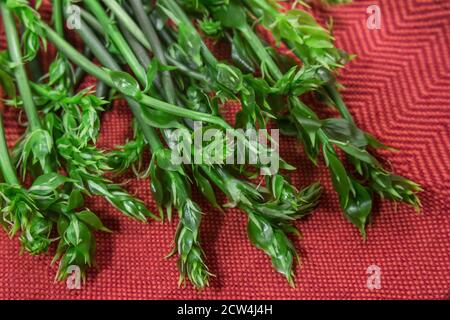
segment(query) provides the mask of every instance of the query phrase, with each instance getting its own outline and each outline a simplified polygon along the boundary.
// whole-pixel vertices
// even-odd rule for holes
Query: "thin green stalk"
[[[14,64],[14,73],[19,91],[22,99],[24,108],[27,115],[29,126],[32,131],[40,129],[41,127],[37,111],[35,107],[25,68],[22,59],[19,37],[17,31],[15,22],[12,14],[7,7],[6,2],[0,2],[0,6],[3,18],[3,24],[4,24],[10,58]]]
[[[351,122],[355,124],[354,120],[334,83],[335,83],[335,76],[331,72],[327,70],[331,78],[331,82],[324,85],[324,88],[331,98],[342,117]],[[244,0],[246,5],[252,12],[256,11],[251,9],[259,8],[264,12],[271,17],[271,20],[274,21],[276,16],[277,16],[281,13],[266,1],[260,1]],[[301,50],[298,50],[297,46],[291,41],[289,39],[285,39],[284,41],[288,48],[292,50],[303,63],[307,64],[309,59]]]
[[[27,66],[28,72],[32,81],[37,82],[41,79],[43,74],[42,69],[39,62],[39,55],[36,55],[36,57],[30,61],[29,61]],[[23,33],[25,28],[23,24],[21,24],[20,27],[20,32]]]
[[[96,85],[96,89],[95,91],[96,97],[101,98],[105,98],[108,93],[109,89],[103,82],[97,80]]]
[[[0,111],[0,157],[1,169],[4,178],[7,183],[13,185],[19,185],[20,183],[10,157],[9,155],[9,151],[7,146],[2,113]]]
[[[120,22],[120,28],[124,37],[131,48],[135,53],[138,59],[144,68],[148,69],[151,63],[151,58],[150,60],[149,54],[146,50],[131,34]],[[158,92],[163,92],[162,88],[160,78],[157,73],[153,82],[154,88],[153,85],[150,89],[151,96],[159,97]]]
[[[333,101],[334,102],[337,109],[343,118],[347,120],[352,123],[355,123],[353,117],[350,113],[344,101],[343,100],[341,95],[334,84],[328,83],[324,85],[324,89],[326,90],[330,97]]]
[[[192,78],[201,82],[208,83],[206,82],[210,81],[208,77],[202,73],[200,73],[190,69],[169,55],[167,55],[166,58],[169,63],[174,66],[177,67],[177,70],[191,78]]]
[[[74,80],[73,87],[76,88],[81,82],[86,74],[84,70],[78,66],[76,66],[74,73]],[[83,55],[88,58],[89,58],[93,55],[92,54],[89,48],[85,47],[83,50]]]

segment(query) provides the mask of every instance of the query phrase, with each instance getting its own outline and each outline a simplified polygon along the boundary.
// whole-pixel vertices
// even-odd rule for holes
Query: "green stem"
[[[7,40],[9,54],[12,61],[15,65],[14,69],[14,73],[19,91],[22,99],[24,108],[27,115],[29,125],[31,130],[33,131],[41,128],[41,126],[32,96],[21,54],[20,47],[20,43],[14,19],[12,14],[7,7],[5,2],[1,1],[0,5],[3,18],[3,23],[5,27],[5,32]]]
[[[147,16],[143,7],[141,0],[130,0],[130,2],[137,20],[140,26],[143,30],[145,36],[148,40],[155,56],[161,63],[166,65],[167,63],[162,45],[150,20]],[[170,103],[174,104],[176,101],[176,97],[174,83],[173,83],[171,75],[169,71],[163,71],[162,74],[162,81],[164,92],[164,96],[166,100]]]
[[[7,146],[2,114],[0,111],[0,157],[1,169],[4,178],[7,183],[13,185],[19,185],[20,183],[13,165],[11,159],[9,155],[9,151]]]
[[[76,66],[74,73],[74,82],[73,87],[76,88],[81,82],[86,74],[84,70],[78,66]],[[83,55],[87,57],[88,58],[92,57],[92,54],[89,48],[85,47],[83,50]]]
[[[123,57],[134,73],[138,80],[142,83],[146,83],[146,74],[142,67],[140,63],[126,42],[121,33],[118,29],[114,22],[109,18],[107,14],[101,6],[96,0],[85,0],[84,3],[90,10],[92,14],[96,17],[104,29],[106,33],[111,40],[115,45]]]
[[[119,23],[120,27],[120,29],[125,39],[135,54],[137,58],[143,67],[146,69],[150,66],[151,62],[151,60],[148,52],[134,37],[126,28],[122,23]]]
[[[52,11],[53,17],[53,22],[55,30],[60,36],[64,36],[64,25],[62,7],[62,1],[64,0],[54,0],[53,3]]]
[[[66,41],[57,35],[49,26],[42,22],[42,28],[46,31],[47,39],[51,42],[72,61],[94,77],[102,81],[107,85],[120,91],[120,88],[117,87],[107,72],[82,55]],[[219,117],[187,109],[155,99],[144,94],[142,96],[139,102],[144,105],[173,115],[199,121],[203,121],[208,123],[215,124],[225,129],[233,128],[220,117]]]
[[[211,81],[207,76],[201,73],[195,71],[187,67],[180,62],[169,55],[167,55],[166,58],[169,63],[174,66],[177,67],[178,71],[186,75],[190,78],[192,78],[201,82],[207,83]]]
[[[133,51],[143,67],[147,70],[151,63],[151,60],[149,54],[145,48],[137,41],[123,25],[123,24],[119,22],[121,31],[126,41]],[[159,75],[157,74],[154,80],[153,79],[153,84],[150,88],[149,93],[154,97],[160,98],[160,95],[158,93],[163,91]]]
[[[275,62],[269,54],[259,38],[250,26],[247,23],[241,30],[240,28],[241,33],[263,64],[267,66],[271,74],[276,80],[280,79],[283,75],[281,71]]]
[[[103,2],[114,14],[126,27],[133,36],[148,50],[152,50],[151,44],[149,42],[146,36],[139,27],[122,7],[114,0],[103,0]],[[146,12],[141,12],[144,14]]]

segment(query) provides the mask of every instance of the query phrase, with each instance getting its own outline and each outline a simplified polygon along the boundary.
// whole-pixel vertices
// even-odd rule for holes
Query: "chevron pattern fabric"
[[[332,16],[338,46],[358,56],[340,73],[339,80],[345,87],[343,96],[360,127],[399,151],[382,151],[378,154],[399,173],[422,184],[425,190],[421,195],[424,210],[419,214],[409,207],[376,200],[374,223],[368,227],[368,240],[363,242],[357,230],[348,223],[342,215],[326,169],[323,164],[317,168],[310,164],[297,141],[284,138],[280,149],[283,157],[300,169],[293,176],[294,185],[301,186],[319,179],[326,189],[321,205],[312,216],[298,224],[304,236],[294,242],[300,251],[302,262],[296,273],[296,288],[289,287],[283,278],[274,272],[267,257],[249,243],[246,233],[246,216],[237,210],[228,210],[223,214],[205,204],[202,242],[213,277],[209,288],[197,291],[189,285],[185,288],[177,288],[178,274],[175,259],[163,259],[170,250],[176,223],[150,223],[146,225],[127,220],[101,199],[90,200],[89,206],[99,214],[106,225],[113,230],[113,234],[98,234],[98,269],[88,272],[88,280],[80,290],[69,290],[64,283],[53,283],[57,266],[50,266],[53,252],[46,256],[32,257],[27,254],[19,255],[19,241],[9,239],[4,232],[0,233],[0,299],[444,299],[449,298],[450,270],[449,173],[450,155],[450,0],[356,0],[349,6],[312,9],[322,23]],[[118,102],[103,116],[102,147],[109,148],[122,143],[130,133],[129,124],[131,117],[124,102]],[[18,111],[5,109],[6,132],[11,147],[24,129],[17,124]],[[127,187],[154,209],[148,181],[131,180]],[[367,29],[367,7],[375,4],[381,8],[381,30]],[[369,290],[367,282],[371,275],[366,272],[371,265],[377,265],[381,273],[381,288]],[[230,49],[219,44],[214,50],[226,56]],[[47,1],[42,10],[43,17],[50,17],[51,9]],[[0,48],[5,49],[5,36],[0,29]],[[329,110],[320,110],[323,115],[331,114]],[[89,77],[84,83],[93,83]]]

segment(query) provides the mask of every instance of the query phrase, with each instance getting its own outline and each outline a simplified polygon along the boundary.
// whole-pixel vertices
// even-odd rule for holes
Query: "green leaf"
[[[216,65],[216,81],[227,89],[234,93],[241,91],[243,87],[243,74],[238,68],[231,66],[227,64],[220,63]]]
[[[289,283],[289,284],[293,285],[293,266],[295,251],[291,242],[283,231],[279,229],[275,229],[273,243],[272,248],[273,252],[271,256],[272,263],[275,269],[280,273],[285,276]]]
[[[31,187],[29,191],[37,195],[47,195],[56,191],[56,189],[60,187],[65,183],[71,181],[70,179],[66,177],[56,173],[51,173],[40,176],[36,179]]]
[[[108,187],[103,183],[99,181],[95,181],[91,179],[88,180],[88,185],[90,192],[91,192],[96,195],[104,196],[108,198],[113,198],[114,196],[108,189]]]
[[[76,215],[78,219],[82,221],[89,226],[95,230],[98,230],[110,233],[111,232],[113,232],[111,230],[104,226],[100,219],[96,214],[91,211],[87,210],[79,212]]]
[[[158,167],[159,167],[164,170],[171,171],[179,172],[183,174],[183,170],[181,165],[172,162],[172,151],[169,149],[162,149],[155,153],[155,154]]]
[[[68,227],[70,222],[68,218],[64,215],[61,214],[58,219],[57,224],[57,228],[58,234],[62,236],[64,234]]]
[[[178,43],[183,50],[192,60],[197,66],[201,66],[203,64],[201,54],[202,41],[198,34],[188,26],[182,23],[179,26],[178,39]]]
[[[292,137],[296,137],[300,134],[299,133],[295,125],[290,118],[286,117],[279,117],[277,120],[277,125],[282,135]]]
[[[84,203],[84,198],[80,190],[74,188],[70,194],[67,207],[67,211],[69,212],[81,207]]]
[[[222,27],[220,21],[215,21],[210,18],[206,17],[203,20],[199,21],[199,26],[202,31],[208,36],[213,37],[219,37],[224,34],[222,34]]]
[[[84,223],[77,219],[77,217],[71,214],[70,222],[64,234],[64,238],[66,242],[74,246],[78,246],[84,243],[91,243],[91,234],[88,228]]]
[[[4,90],[7,96],[11,99],[15,99],[16,97],[16,91],[14,81],[12,77],[6,72],[0,69],[0,84]]]
[[[195,181],[201,192],[206,198],[214,207],[219,208],[219,206],[217,202],[215,193],[209,181],[197,170],[193,170]]]
[[[389,146],[384,144],[377,139],[372,135],[368,133],[365,133],[365,136],[368,142],[368,145],[376,149],[395,150],[395,149]]]
[[[158,61],[157,59],[153,59],[148,67],[146,74],[146,78],[147,82],[146,87],[144,90],[144,92],[148,92],[152,86],[155,79],[158,73]]]
[[[322,127],[325,132],[330,139],[339,141],[343,143],[349,142],[353,145],[359,147],[363,147],[367,146],[368,141],[364,132],[358,128],[357,128],[355,124],[345,119],[337,118],[333,119],[327,119],[322,121],[323,127]]]
[[[281,197],[284,187],[285,183],[285,179],[280,175],[276,175],[276,176],[272,178],[272,193],[275,198],[275,199],[279,199]]]
[[[272,243],[274,236],[273,228],[270,223],[266,219],[254,214],[250,214],[248,223],[247,228],[249,238],[253,244],[259,248],[264,250],[268,250]]]
[[[53,146],[53,140],[49,132],[45,130],[39,129],[33,131],[26,136],[22,152],[21,156],[22,171],[24,176],[27,168],[28,161],[31,156],[32,164],[40,163],[42,169],[44,169],[47,164],[47,156],[51,153]]]
[[[256,71],[257,66],[254,55],[252,53],[251,49],[243,40],[239,33],[235,33],[233,37],[232,44],[232,53],[231,51],[232,58],[238,67],[246,72],[253,73]]]
[[[165,199],[164,192],[165,190],[161,182],[157,171],[158,169],[155,162],[156,157],[157,156],[153,155],[150,165],[150,185],[152,194],[155,201],[159,208],[160,210],[164,204],[164,197]]]
[[[334,46],[332,42],[326,39],[312,37],[312,38],[306,40],[305,42],[309,47],[322,49],[325,48],[334,48]]]
[[[365,150],[359,148],[349,143],[343,143],[339,141],[331,140],[329,141],[333,143],[338,147],[348,154],[354,157],[375,167],[381,167],[381,166],[377,159],[371,155]]]
[[[330,169],[332,174],[332,179],[333,185],[335,189],[339,194],[340,203],[342,207],[346,207],[348,202],[350,190],[351,190],[350,180],[344,166],[337,156],[334,150],[329,146],[324,146],[324,152],[325,160],[327,165]]]
[[[186,203],[183,207],[181,218],[184,227],[191,231],[194,235],[194,239],[198,233],[201,219],[201,211],[197,204],[196,204],[189,199],[186,199]]]
[[[244,28],[247,24],[247,18],[246,13],[243,7],[235,1],[231,0],[228,5],[223,5],[214,10],[214,14],[217,19],[221,22],[223,26],[227,28],[238,29]]]

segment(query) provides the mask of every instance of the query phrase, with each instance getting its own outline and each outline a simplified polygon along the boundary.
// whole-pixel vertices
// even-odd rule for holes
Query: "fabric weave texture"
[[[90,270],[81,290],[68,290],[65,283],[54,283],[57,265],[50,266],[52,254],[34,257],[27,254],[19,255],[20,247],[17,239],[10,240],[4,232],[0,232],[0,299],[449,299],[450,271],[449,168],[450,158],[450,2],[446,0],[355,0],[353,4],[339,7],[313,8],[314,15],[323,23],[332,15],[337,46],[358,56],[339,74],[339,81],[344,85],[343,96],[359,126],[399,151],[382,151],[378,154],[398,173],[422,184],[425,191],[420,195],[424,210],[418,214],[409,206],[376,199],[373,224],[368,227],[368,240],[364,242],[356,229],[343,217],[327,171],[323,164],[315,168],[306,157],[298,141],[282,137],[281,156],[299,169],[292,176],[293,184],[300,187],[317,180],[321,181],[325,191],[319,208],[307,219],[297,224],[304,236],[294,241],[303,261],[296,271],[296,288],[291,288],[282,277],[272,269],[269,259],[249,242],[246,232],[246,215],[238,210],[227,210],[223,215],[196,196],[204,211],[201,239],[210,269],[216,276],[211,278],[210,287],[199,291],[188,284],[186,288],[178,288],[178,272],[175,258],[164,259],[170,250],[177,222],[141,224],[125,218],[102,199],[91,199],[88,204],[114,232],[110,234],[96,233],[98,248],[97,256],[98,270]],[[129,126],[131,116],[124,102],[117,102],[103,116],[101,146],[107,148],[123,143],[131,133]],[[156,212],[147,180],[135,180],[129,174],[130,181],[126,186],[129,191],[144,200]],[[11,147],[24,130],[17,124],[18,111],[5,109],[6,133]],[[380,6],[382,22],[380,31],[367,29],[367,7],[374,4]],[[367,289],[367,270],[373,264],[381,269],[381,289]],[[41,14],[48,19],[52,11],[48,0],[44,2]],[[225,57],[230,51],[225,45],[217,44],[214,50]],[[0,26],[0,49],[7,48],[4,33]],[[225,112],[232,113],[237,107],[230,104]],[[88,77],[86,84],[93,83]]]

